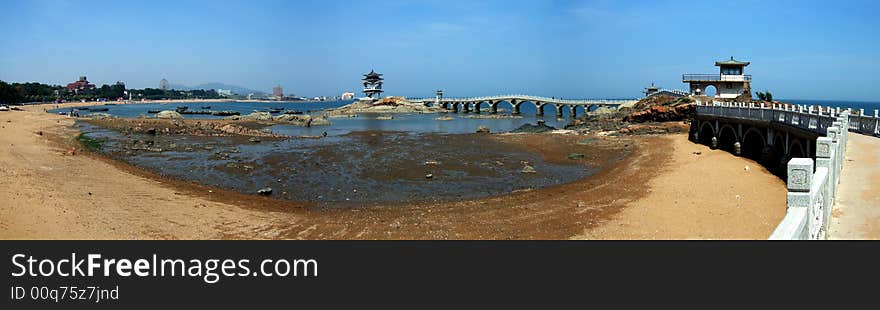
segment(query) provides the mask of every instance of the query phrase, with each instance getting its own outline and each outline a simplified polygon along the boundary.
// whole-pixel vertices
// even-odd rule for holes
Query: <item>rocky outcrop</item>
[[[476,133],[490,133],[490,129],[487,127],[482,125],[477,128]]]
[[[302,126],[306,127],[317,126],[326,126],[331,125],[330,121],[324,116],[320,116],[314,117],[305,113],[304,115],[281,115],[273,118],[273,121],[288,123],[288,124]]]
[[[692,117],[695,110],[695,105],[691,104],[681,104],[683,105],[671,106],[655,106],[639,111],[633,112],[622,119],[625,122],[633,122],[637,123],[650,122],[680,121]]]
[[[179,113],[175,111],[165,110],[166,111],[161,111],[157,113],[156,118],[163,119],[183,119],[183,116]]]
[[[433,107],[428,107],[422,104],[413,103],[408,101],[402,97],[388,97],[376,101],[370,100],[361,100],[348,105],[326,111],[327,115],[333,117],[340,115],[348,115],[364,113],[381,113],[385,114],[390,113],[434,113],[443,111],[443,108]]]
[[[552,131],[557,129],[555,127],[549,126],[543,121],[539,120],[536,125],[529,124],[525,124],[510,132],[519,133],[540,133]]]

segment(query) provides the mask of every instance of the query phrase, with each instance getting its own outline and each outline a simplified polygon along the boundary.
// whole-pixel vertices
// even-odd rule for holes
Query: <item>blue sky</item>
[[[387,95],[430,96],[439,87],[450,96],[486,95],[511,92],[574,98],[636,98],[641,88],[652,82],[667,88],[686,88],[680,81],[682,73],[715,73],[714,61],[731,57],[752,62],[746,72],[754,75],[753,90],[770,90],[776,98],[880,101],[880,94],[873,88],[880,84],[880,20],[874,16],[880,8],[874,1],[410,1],[162,1],[5,1],[0,1],[2,36],[0,40],[0,79],[7,81],[35,81],[63,84],[85,75],[98,84],[121,80],[131,87],[156,87],[162,77],[174,84],[192,85],[210,82],[222,82],[265,91],[280,83],[287,93],[303,95],[332,95],[358,90],[360,76],[372,69],[385,74]]]

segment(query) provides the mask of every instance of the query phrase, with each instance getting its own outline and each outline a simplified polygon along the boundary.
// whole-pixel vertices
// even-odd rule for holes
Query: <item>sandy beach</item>
[[[25,111],[0,112],[0,238],[7,239],[766,239],[785,213],[785,187],[783,182],[752,161],[689,142],[684,134],[622,137],[621,142],[632,148],[629,156],[610,165],[597,174],[571,183],[495,197],[444,203],[421,203],[404,206],[375,206],[325,210],[314,210],[301,203],[263,198],[161,177],[135,167],[78,149],[72,152],[78,132],[72,128],[74,119],[42,112],[55,105],[24,106]],[[568,150],[558,146],[557,139],[581,139],[585,136],[547,135],[540,139],[526,139],[521,135],[496,135],[498,139],[505,139],[537,149],[550,160],[568,154]]]

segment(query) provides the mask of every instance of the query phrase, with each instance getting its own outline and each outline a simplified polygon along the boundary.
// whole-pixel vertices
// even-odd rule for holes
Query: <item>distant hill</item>
[[[210,89],[228,89],[237,94],[242,95],[246,95],[250,93],[253,93],[258,95],[262,94],[266,94],[266,92],[251,89],[239,86],[232,85],[221,83],[215,82],[210,83],[206,83],[197,85],[192,87],[184,85],[178,84],[169,84],[169,88],[177,90]]]

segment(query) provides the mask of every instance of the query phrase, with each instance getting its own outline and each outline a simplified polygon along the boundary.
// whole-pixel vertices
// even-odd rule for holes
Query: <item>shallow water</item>
[[[493,132],[507,132],[515,129],[524,124],[534,124],[539,120],[544,120],[550,127],[563,128],[568,121],[569,110],[564,108],[564,118],[556,118],[554,109],[548,105],[544,108],[545,116],[536,116],[536,107],[527,103],[521,106],[521,114],[519,118],[501,118],[497,119],[471,118],[477,115],[486,116],[491,114],[484,112],[479,114],[471,113],[390,114],[394,118],[390,120],[377,119],[377,114],[363,114],[350,118],[330,118],[331,126],[305,127],[286,125],[278,125],[270,127],[271,130],[281,134],[296,136],[305,135],[322,135],[325,131],[329,135],[342,135],[357,131],[399,131],[423,133],[472,133],[480,126],[486,126]],[[257,111],[267,111],[273,108],[281,108],[305,112],[315,115],[326,109],[334,108],[351,103],[353,101],[336,101],[332,102],[277,102],[269,103],[235,102],[162,103],[109,105],[96,106],[91,109],[108,108],[103,112],[114,116],[130,118],[141,117],[155,117],[148,110],[174,110],[179,106],[187,106],[189,111],[235,111],[244,115]],[[194,119],[213,119],[222,118],[221,116],[186,114],[183,118]],[[500,103],[498,115],[509,115],[510,111],[508,103]],[[73,108],[61,108],[48,111],[52,113],[65,113]],[[449,115],[455,120],[436,120],[439,115]],[[88,115],[90,111],[81,111],[79,115]],[[201,106],[211,106],[211,109],[202,109]],[[578,113],[583,113],[583,107],[579,107]],[[487,108],[484,103],[483,108]]]
[[[525,151],[514,145],[495,141],[486,135],[457,135],[409,132],[355,132],[318,139],[294,139],[270,142],[252,143],[241,137],[156,136],[141,134],[129,135],[80,122],[76,126],[90,137],[104,141],[102,151],[111,156],[160,174],[251,194],[263,187],[273,187],[273,197],[319,203],[443,201],[494,196],[522,189],[537,188],[570,182],[595,173],[595,169],[574,161],[570,164],[556,164],[543,161],[537,153]],[[133,141],[139,141],[138,146],[146,145],[163,151],[132,150]],[[534,167],[537,173],[521,173],[525,162]]]

